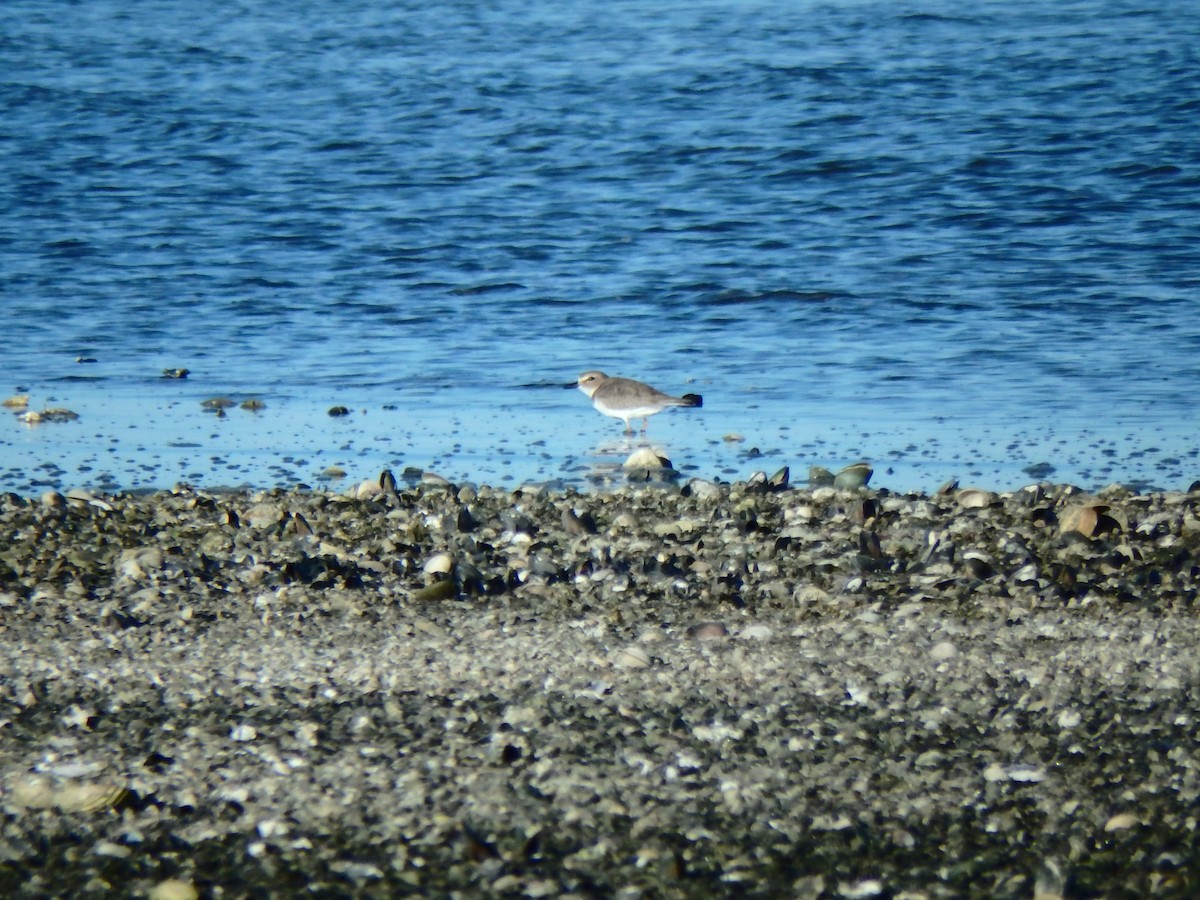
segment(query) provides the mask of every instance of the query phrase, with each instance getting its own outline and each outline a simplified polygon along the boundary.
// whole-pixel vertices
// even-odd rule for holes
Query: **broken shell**
[[[423,572],[427,575],[448,574],[454,569],[454,558],[448,553],[439,553],[429,558],[423,567]]]
[[[1076,532],[1090,539],[1102,534],[1113,533],[1124,533],[1128,531],[1128,521],[1123,513],[1115,512],[1109,504],[1090,501],[1068,509],[1061,518],[1060,533]]]
[[[1066,878],[1059,862],[1051,857],[1041,861],[1034,883],[1033,900],[1064,900],[1064,894]]]
[[[87,504],[98,509],[111,512],[114,508],[112,504],[95,496],[94,494],[87,490],[78,488],[72,488],[67,491],[65,496],[69,500]]]
[[[880,509],[879,503],[875,498],[868,497],[861,500],[861,502],[856,501],[850,508],[850,514],[852,521],[858,524],[863,524],[878,517]]]
[[[869,481],[873,473],[871,466],[865,462],[860,462],[846,467],[837,473],[833,481],[834,487],[841,489],[864,487]]]
[[[42,777],[30,777],[17,782],[9,791],[9,799],[14,805],[32,809],[57,809],[63,812],[95,812],[118,807],[129,795],[129,791],[123,787],[101,783],[84,783],[68,781],[57,785]]]
[[[119,576],[133,580],[145,579],[148,574],[162,569],[164,564],[164,556],[162,550],[157,547],[146,547],[132,548],[122,551],[119,555],[116,568]]]
[[[996,573],[991,559],[985,554],[978,551],[971,550],[965,552],[962,557],[964,568],[974,577],[980,579],[987,579]]]
[[[453,599],[457,594],[457,587],[451,579],[442,579],[434,582],[412,593],[412,600],[419,603]]]
[[[989,507],[996,501],[997,497],[992,491],[974,488],[968,488],[959,491],[956,495],[956,500],[961,507],[968,509],[980,509]]]
[[[25,394],[11,396],[0,402],[0,406],[12,409],[24,409],[28,407],[30,395]]]
[[[52,407],[39,411],[29,411],[17,417],[27,424],[35,424],[43,422],[66,422],[78,420],[80,415],[69,409],[58,407]]]
[[[954,493],[959,488],[959,482],[957,478],[953,478],[942,484],[934,493],[935,496],[947,496]]]
[[[830,486],[834,484],[834,474],[829,470],[820,466],[813,466],[809,468],[808,477],[810,487]]]
[[[243,401],[240,405],[241,409],[249,411],[256,412],[266,408],[266,404],[258,399],[253,398]]]
[[[234,401],[226,397],[214,397],[202,401],[201,406],[207,410],[223,410],[235,405]]]
[[[785,466],[769,477],[762,471],[756,472],[748,479],[746,489],[748,493],[772,493],[787,490],[790,478],[790,468]]]
[[[367,499],[380,496],[386,492],[384,488],[378,481],[364,480],[352,489],[351,495],[357,499]]]
[[[651,658],[645,649],[637,645],[630,645],[617,651],[614,661],[618,665],[627,668],[645,668],[650,666]]]
[[[60,787],[56,795],[56,807],[63,811],[94,812],[117,808],[129,795],[129,791],[122,787],[109,784],[96,784],[78,785],[73,784]]]
[[[562,511],[561,518],[564,529],[570,534],[580,535],[597,533],[597,527],[593,517],[586,510],[580,513],[571,508],[567,508]]]
[[[54,788],[48,779],[39,777],[29,777],[17,781],[9,789],[7,798],[14,806],[31,809],[48,809],[54,807]]]

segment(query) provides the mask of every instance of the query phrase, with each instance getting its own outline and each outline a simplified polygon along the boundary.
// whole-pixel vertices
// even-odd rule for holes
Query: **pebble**
[[[671,468],[671,462],[656,451],[647,447],[643,447],[632,452],[622,465],[627,470],[655,470]]]
[[[951,659],[958,655],[958,649],[951,641],[941,641],[933,645],[930,651],[930,655],[934,660],[939,662]]]
[[[760,623],[748,625],[741,630],[739,637],[744,640],[766,641],[772,638],[774,633],[770,626]]]
[[[167,879],[153,886],[147,893],[147,900],[199,900],[200,895],[198,890],[192,883],[178,879]]]
[[[727,626],[721,622],[703,622],[689,626],[686,632],[688,637],[698,640],[709,640],[727,637],[728,633]]]
[[[245,724],[241,724],[232,728],[230,732],[230,739],[237,742],[247,742],[254,741],[257,737],[257,730],[251,725]]]
[[[454,559],[452,555],[448,553],[440,553],[434,555],[427,560],[421,569],[426,575],[445,574],[452,572],[454,565]]]
[[[1108,833],[1130,829],[1140,824],[1139,817],[1131,813],[1122,813],[1113,816],[1107,820],[1103,830]]]

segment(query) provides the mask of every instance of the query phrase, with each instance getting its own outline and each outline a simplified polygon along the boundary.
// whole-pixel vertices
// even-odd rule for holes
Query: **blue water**
[[[0,298],[4,327],[0,393],[30,392],[32,407],[69,406],[81,420],[32,427],[0,417],[0,488],[309,482],[336,463],[354,480],[406,465],[474,481],[584,480],[594,464],[620,459],[620,422],[596,415],[582,395],[553,388],[591,367],[705,395],[705,409],[667,412],[651,421],[649,437],[692,474],[735,479],[757,470],[873,460],[877,486],[930,490],[949,478],[1015,488],[1052,465],[1051,479],[1093,487],[1117,480],[1178,490],[1199,478],[1196,400],[1200,370],[1200,8],[1190,0],[1019,0],[1015,2],[503,0],[483,2],[7,0],[0,52]],[[203,414],[199,401],[217,395],[265,400],[262,413]],[[157,377],[174,365],[192,370],[185,382]],[[324,412],[337,403],[354,411],[335,421]]]

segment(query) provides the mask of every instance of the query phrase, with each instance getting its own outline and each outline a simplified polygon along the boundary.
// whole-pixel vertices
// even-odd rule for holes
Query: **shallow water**
[[[1031,0],[1002,4],[808,2],[381,4],[367,2],[82,4],[21,0],[9,5],[0,68],[6,125],[0,148],[0,297],[6,329],[2,390],[30,392],[32,407],[69,406],[81,420],[32,428],[0,417],[0,489],[311,483],[334,464],[355,480],[410,466],[478,482],[585,482],[595,467],[622,458],[621,424],[593,413],[583,395],[555,387],[591,367],[705,395],[703,410],[673,410],[651,420],[649,435],[683,471],[715,479],[871,459],[879,486],[928,490],[953,477],[1004,489],[1044,477],[1094,487],[1115,480],[1179,489],[1198,479],[1195,394],[1200,381],[1200,141],[1200,12],[1193,4]],[[262,413],[204,414],[199,402],[216,395],[265,400]],[[192,370],[185,382],[157,377],[173,365]],[[325,415],[337,403],[354,411],[339,420]]]

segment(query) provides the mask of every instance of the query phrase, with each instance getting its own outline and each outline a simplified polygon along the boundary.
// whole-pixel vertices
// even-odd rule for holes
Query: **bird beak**
[[[578,381],[575,381],[562,385],[563,388],[568,389],[573,389],[578,387],[579,383]]]

